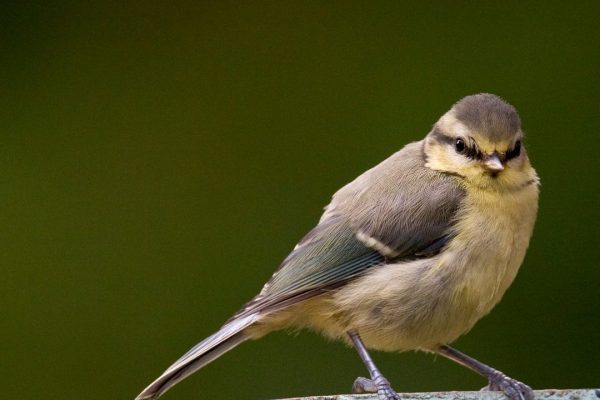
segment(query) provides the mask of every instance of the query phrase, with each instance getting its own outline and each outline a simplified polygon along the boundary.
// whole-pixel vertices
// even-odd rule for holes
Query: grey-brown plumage
[[[491,388],[504,391],[514,400],[530,397],[531,389],[453,349],[447,345],[468,330],[498,302],[514,278],[523,259],[532,231],[537,210],[538,180],[523,148],[519,117],[514,108],[495,95],[479,94],[462,99],[436,123],[425,139],[406,146],[338,191],[332,198],[317,226],[302,239],[258,295],[237,313],[217,332],[198,344],[176,362],[139,395],[138,399],[156,398],[182,379],[244,341],[258,338],[274,330],[307,327],[354,345],[368,368],[372,380],[360,380],[354,389],[376,389],[381,400],[393,400],[399,398],[372,362],[366,348],[394,351],[417,349],[435,352],[469,367],[489,379]]]
[[[464,190],[458,177],[425,168],[424,141],[410,144],[374,168],[368,171],[336,193],[326,211],[325,218],[338,214],[347,215],[354,230],[374,239],[391,249],[390,258],[411,258],[444,237],[451,234],[450,230],[454,216],[464,195]]]

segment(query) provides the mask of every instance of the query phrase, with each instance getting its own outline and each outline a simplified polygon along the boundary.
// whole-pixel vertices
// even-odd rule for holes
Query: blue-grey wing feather
[[[257,297],[247,305],[238,315],[269,308],[292,299],[302,299],[310,297],[359,275],[392,259],[396,262],[403,259],[429,256],[439,251],[453,236],[452,228],[456,212],[464,195],[460,182],[460,178],[435,172],[426,167],[422,151],[422,141],[409,145],[338,191],[317,226],[308,233],[285,260]],[[385,251],[374,245],[372,239],[385,246]]]
[[[380,253],[363,245],[356,237],[348,219],[342,216],[336,215],[324,221],[316,227],[301,241],[297,247],[284,261],[265,288],[270,293],[287,293],[291,291],[312,289],[316,287],[326,286],[339,280],[343,280],[363,271],[364,269],[383,262],[384,258]]]

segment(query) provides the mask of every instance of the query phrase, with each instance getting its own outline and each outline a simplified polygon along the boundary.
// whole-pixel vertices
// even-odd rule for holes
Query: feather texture
[[[278,309],[277,304],[284,302],[286,306],[313,297],[365,273],[374,267],[390,262],[430,256],[439,251],[452,236],[453,219],[464,193],[459,183],[459,178],[433,171],[425,167],[423,155],[423,140],[407,146],[383,162],[363,174],[336,193],[317,226],[302,239],[263,288],[259,295],[245,306],[235,317],[268,309]]]

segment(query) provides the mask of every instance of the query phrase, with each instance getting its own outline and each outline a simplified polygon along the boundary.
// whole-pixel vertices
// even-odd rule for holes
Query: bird
[[[487,389],[502,391],[512,400],[532,400],[533,392],[529,386],[455,349],[449,345],[469,330],[499,302],[514,279],[524,259],[534,227],[537,214],[540,182],[525,149],[520,117],[515,108],[497,95],[481,93],[463,97],[435,122],[424,139],[408,144],[337,191],[325,209],[317,225],[303,237],[256,296],[225,322],[219,330],[196,345],[169,367],[137,396],[135,400],[156,399],[177,383],[243,342],[260,338],[273,331],[306,328],[355,347],[370,376],[357,378],[353,385],[353,393],[376,392],[379,400],[399,400],[400,396],[377,367],[367,349],[394,352],[416,350],[440,355],[472,370],[488,380]]]

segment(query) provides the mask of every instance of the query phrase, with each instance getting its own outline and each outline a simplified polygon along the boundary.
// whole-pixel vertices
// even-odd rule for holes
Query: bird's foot
[[[532,400],[534,396],[533,390],[527,385],[509,377],[498,371],[494,370],[488,377],[489,385],[481,389],[483,390],[502,391],[512,400]]]
[[[380,400],[400,400],[400,396],[392,389],[390,383],[383,377],[381,376],[374,379],[370,379],[362,377],[359,377],[354,381],[352,390],[354,394],[369,393],[377,393]]]
[[[352,388],[352,393],[354,394],[373,393],[377,393],[377,388],[373,380],[363,377],[357,377],[354,382]]]

